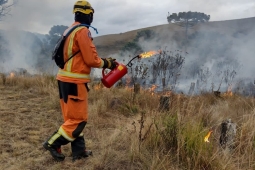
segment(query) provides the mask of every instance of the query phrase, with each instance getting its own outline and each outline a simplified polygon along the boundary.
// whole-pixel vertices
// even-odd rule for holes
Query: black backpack
[[[72,56],[69,57],[67,61],[64,61],[64,55],[63,53],[64,45],[66,38],[70,35],[73,30],[80,26],[85,26],[92,27],[96,32],[97,33],[98,33],[96,28],[93,27],[85,24],[79,24],[74,26],[68,31],[66,35],[62,35],[60,39],[58,40],[57,44],[56,44],[52,54],[52,60],[55,60],[56,65],[60,68],[63,69],[65,64],[72,58],[77,54],[81,51],[79,51],[75,52]]]
[[[62,35],[61,37],[56,44],[52,54],[52,60],[55,60],[56,65],[60,68],[63,69],[65,64],[73,57],[81,51],[79,51],[75,52],[72,56],[69,57],[67,61],[64,61],[64,55],[63,53],[64,45],[66,38],[70,35],[73,30],[80,26],[84,26],[81,24],[77,25],[76,25],[69,30],[66,34],[67,35]]]

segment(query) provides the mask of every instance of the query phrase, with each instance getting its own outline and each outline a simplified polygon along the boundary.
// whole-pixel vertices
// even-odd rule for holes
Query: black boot
[[[73,161],[78,160],[84,158],[86,158],[90,156],[93,156],[93,154],[91,150],[84,150],[83,152],[78,155],[73,156]]]
[[[72,151],[73,161],[83,158],[85,158],[89,156],[92,156],[92,151],[88,150],[86,150],[84,137],[82,136],[80,136],[77,138],[72,142],[71,143]]]
[[[43,143],[43,147],[47,150],[50,151],[51,154],[53,158],[57,161],[62,161],[66,158],[65,157],[61,152],[61,145],[65,145],[70,142],[67,140],[62,136],[56,132],[48,139],[48,140]]]

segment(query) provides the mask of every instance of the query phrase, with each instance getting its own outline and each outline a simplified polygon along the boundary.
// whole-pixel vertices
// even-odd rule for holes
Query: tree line
[[[0,0],[0,21],[2,20],[2,16],[3,17],[7,15],[8,15],[11,10],[11,7],[19,1],[17,0],[11,0],[13,1],[5,0]]]
[[[194,12],[188,11],[190,12],[179,12],[178,14],[176,13],[171,13],[173,14],[168,13],[167,19],[168,23],[177,22],[187,21],[200,22],[208,22],[210,19],[210,15],[205,14],[205,13],[198,12]]]

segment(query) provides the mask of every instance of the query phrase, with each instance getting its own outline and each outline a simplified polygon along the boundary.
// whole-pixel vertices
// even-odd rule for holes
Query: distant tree
[[[185,51],[186,51],[188,39],[188,29],[192,27],[196,24],[199,23],[208,22],[210,19],[210,15],[207,15],[203,13],[198,12],[194,12],[188,11],[190,12],[179,12],[177,16],[177,13],[174,13],[170,15],[170,13],[168,13],[167,19],[169,23],[175,23],[184,28],[185,28]]]
[[[49,32],[49,34],[47,34],[45,39],[44,42],[44,48],[46,52],[46,53],[51,54],[51,53],[53,50],[57,42],[61,36],[68,27],[69,26],[60,25],[56,25],[52,27],[51,28]]]
[[[69,26],[60,25],[56,25],[52,27],[51,28],[49,32],[50,37],[51,36],[55,36],[60,37],[68,27]]]
[[[0,0],[0,5],[6,4],[8,1],[9,0]]]
[[[12,1],[8,0],[0,0],[0,19],[1,21],[2,17],[6,16],[11,11],[11,7],[16,3],[17,3],[17,0],[10,0]]]
[[[167,19],[169,23],[183,22],[187,22],[187,21],[191,22],[191,21],[196,23],[199,22],[208,22],[210,19],[210,15],[209,15],[202,13],[198,12],[194,12],[188,11],[190,12],[179,12],[178,14],[176,13],[172,13],[171,16],[169,12],[167,18]]]

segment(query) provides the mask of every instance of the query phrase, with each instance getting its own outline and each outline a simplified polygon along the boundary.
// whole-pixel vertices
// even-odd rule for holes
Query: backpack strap
[[[80,24],[80,26],[84,26],[93,28],[96,33],[97,34],[98,34],[98,30],[94,27],[86,24]]]
[[[74,53],[71,57],[69,57],[67,61],[64,62],[64,65],[72,58],[81,51],[79,49],[78,51]]]
[[[64,35],[62,36],[68,37],[74,29],[75,29],[80,26],[91,27],[95,30],[98,35],[98,32],[96,28],[92,26],[85,24],[79,24],[72,27],[72,28],[68,30],[68,32]],[[81,51],[79,49],[78,51],[73,54],[73,55],[69,57],[67,61],[64,62],[64,65],[72,58]]]
[[[62,36],[67,36],[65,37],[69,36],[70,33],[75,29],[80,26],[90,27],[94,29],[97,34],[98,34],[98,32],[96,28],[92,26],[85,24],[80,24],[76,25],[69,29],[67,33],[64,35]]]

